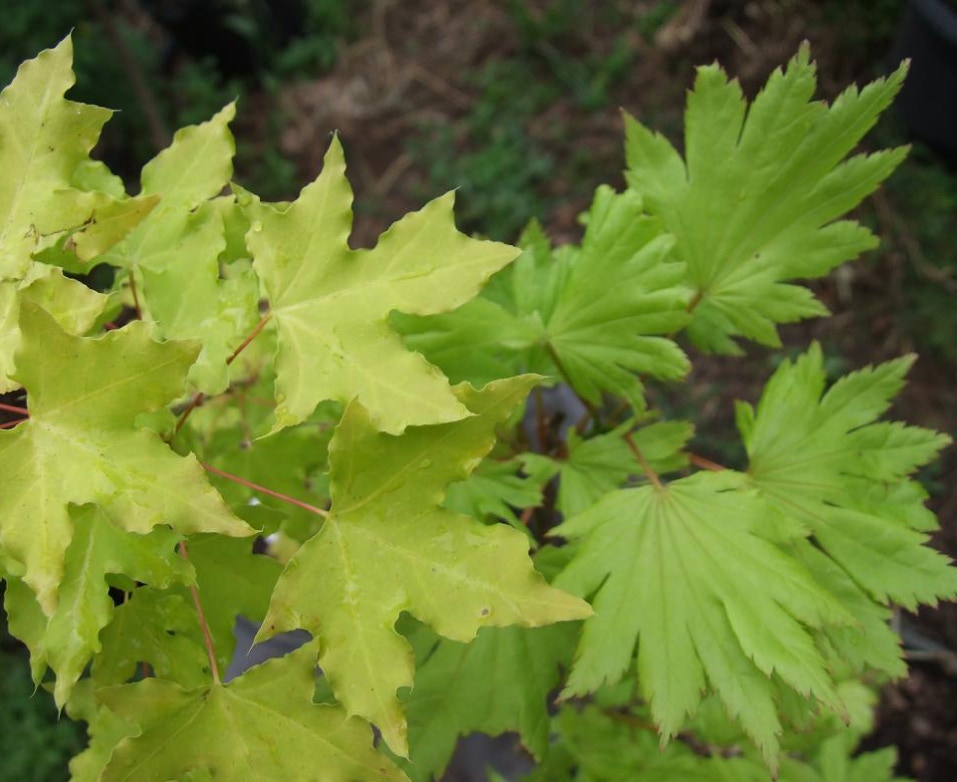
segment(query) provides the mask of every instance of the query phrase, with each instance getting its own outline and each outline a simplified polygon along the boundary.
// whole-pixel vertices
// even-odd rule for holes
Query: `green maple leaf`
[[[177,457],[155,433],[135,427],[136,416],[161,409],[182,392],[186,372],[198,353],[196,344],[152,342],[145,324],[135,323],[94,340],[68,336],[47,313],[24,301],[20,315],[21,343],[16,377],[28,391],[30,420],[12,430],[0,431],[0,469],[7,483],[0,500],[0,549],[8,572],[21,578],[34,590],[45,613],[51,616],[56,608],[58,585],[62,582],[64,555],[74,535],[67,506],[91,503],[100,506],[114,523],[131,532],[146,533],[159,524],[167,524],[183,534],[208,530],[240,537],[252,531],[228,511],[218,494],[210,487],[195,457]]]
[[[469,414],[451,390],[445,377],[420,355],[406,350],[387,320],[391,310],[422,315],[452,310],[475,296],[487,278],[517,256],[517,250],[507,245],[468,238],[455,229],[452,212],[453,194],[444,195],[394,224],[371,250],[351,250],[347,243],[351,225],[351,189],[346,178],[343,151],[337,138],[332,140],[319,178],[304,189],[296,201],[286,206],[265,205],[246,193],[239,195],[252,227],[245,237],[269,301],[279,338],[276,362],[276,429],[303,421],[321,400],[332,399],[345,403],[358,398],[380,430],[398,435],[406,426],[451,422]]]
[[[637,373],[673,380],[684,375],[690,366],[685,355],[668,336],[686,325],[689,292],[683,284],[684,266],[669,259],[673,238],[663,234],[660,222],[644,214],[641,199],[633,192],[618,194],[606,186],[599,187],[587,216],[585,235],[580,248],[565,246],[553,251],[535,223],[524,233],[521,244],[527,251],[517,262],[495,277],[481,297],[450,314],[424,318],[403,318],[398,321],[411,348],[421,350],[454,378],[473,380],[527,371],[562,375],[581,397],[599,404],[602,391],[626,397],[637,407],[643,407]]]
[[[559,668],[568,664],[577,627],[569,623],[532,629],[515,627],[484,629],[468,644],[431,637],[417,665],[414,688],[403,698],[409,718],[410,760],[400,764],[413,780],[426,782],[440,776],[448,764],[459,736],[478,731],[493,736],[513,730],[519,733],[526,748],[539,760],[546,753],[549,737],[549,694],[559,683]]]
[[[43,264],[33,264],[20,281],[0,281],[0,394],[20,387],[15,378],[15,356],[20,346],[19,314],[21,301],[27,300],[46,310],[64,330],[71,334],[80,335],[89,330],[107,305],[109,297],[92,290],[81,283],[65,276],[60,269]]]
[[[254,326],[258,317],[258,285],[251,268],[247,267],[227,279],[221,279],[218,257],[226,247],[222,217],[211,204],[204,203],[188,215],[170,254],[159,269],[143,264],[137,272],[144,288],[143,309],[149,319],[156,323],[160,335],[167,339],[184,339],[203,338],[203,349],[190,373],[190,380],[206,394],[220,393],[229,386],[227,358]],[[150,262],[158,265],[155,253]],[[238,265],[232,268],[233,273],[240,269]]]
[[[789,516],[810,531],[820,548],[870,596],[881,603],[892,600],[910,608],[957,594],[957,572],[945,557],[925,545],[927,525],[922,509],[923,491],[907,489],[908,475],[932,459],[951,438],[919,427],[908,427],[896,422],[876,422],[900,389],[913,357],[903,358],[846,375],[826,391],[822,350],[816,344],[794,362],[785,361],[768,382],[756,411],[742,402],[738,406],[738,422],[749,457],[748,473],[753,483],[782,515]],[[877,490],[876,496],[867,491],[869,484]],[[893,502],[875,501],[893,496]]]
[[[100,635],[102,649],[93,660],[92,678],[96,687],[121,684],[134,677],[141,662],[149,665],[154,676],[176,682],[187,688],[203,686],[211,680],[211,670],[195,606],[191,597],[178,593],[138,586],[124,603],[116,608],[112,620]]]
[[[627,398],[638,409],[643,406],[636,374],[647,374],[664,379],[678,379],[691,369],[687,358],[674,341],[662,335],[672,334],[686,324],[689,293],[682,285],[684,266],[669,259],[673,238],[663,234],[660,223],[644,215],[642,201],[634,192],[617,193],[605,186],[599,188],[587,216],[586,231],[579,251],[564,247],[568,268],[556,305],[546,320],[547,341],[559,371],[583,398],[600,404],[602,391]]]
[[[540,506],[542,499],[541,485],[535,481],[517,474],[519,465],[516,460],[502,461],[490,461],[486,460],[464,481],[448,486],[445,508],[481,520],[488,518],[505,520],[514,526],[522,527],[515,510]]]
[[[592,599],[596,616],[587,619],[565,695],[583,694],[620,678],[637,654],[638,683],[665,738],[675,735],[708,689],[714,690],[762,751],[769,764],[776,765],[781,727],[776,711],[778,687],[808,696],[835,710],[843,709],[811,629],[828,623],[849,625],[853,621],[840,605],[810,577],[806,570],[762,535],[768,511],[756,492],[743,490],[747,477],[727,471],[699,474],[663,485],[620,490],[607,495],[583,513],[558,526],[552,533],[581,542],[571,563],[555,580],[556,585]]]
[[[401,437],[380,433],[360,404],[349,405],[330,446],[332,510],[318,534],[302,546],[281,575],[258,640],[284,630],[305,628],[320,640],[320,664],[335,693],[348,711],[373,721],[392,750],[403,755],[407,752],[406,722],[395,690],[413,683],[413,662],[407,642],[392,627],[401,612],[405,610],[450,640],[469,641],[482,626],[539,625],[579,618],[591,613],[585,603],[549,586],[535,571],[528,555],[528,540],[521,532],[500,523],[489,526],[441,508],[446,486],[465,477],[494,445],[494,427],[508,418],[536,380],[526,377],[496,382],[477,392],[466,386],[456,387],[456,396],[475,415],[449,424],[411,428]]]
[[[223,207],[205,203],[219,194],[231,179],[235,144],[228,125],[235,115],[235,104],[229,104],[206,122],[178,130],[171,145],[144,166],[141,175],[141,198],[159,197],[160,202],[125,239],[97,259],[128,270],[139,291],[144,317],[156,324],[159,336],[169,339],[203,339],[203,349],[189,379],[201,390],[214,395],[228,387],[227,358],[257,321],[257,288],[252,272],[238,279],[222,281],[218,257],[227,247],[223,218]]]
[[[253,553],[251,539],[225,539],[216,535],[200,535],[190,539],[187,544],[189,560],[195,569],[198,592],[204,611],[220,668],[225,671],[232,659],[235,646],[234,628],[237,616],[241,614],[250,620],[259,621],[266,615],[271,594],[282,567],[279,562],[271,557]]]
[[[172,682],[155,679],[97,691],[96,696],[111,711],[136,727],[135,734],[120,738],[100,776],[101,782],[162,782],[184,778],[205,778],[239,782],[251,779],[281,782],[398,782],[407,779],[385,756],[372,748],[372,729],[354,717],[348,717],[340,707],[312,704],[314,685],[314,650],[306,648],[256,667],[229,683],[187,690]]]
[[[71,512],[74,536],[65,554],[63,580],[59,588],[56,609],[48,619],[39,613],[42,630],[25,639],[31,649],[31,664],[35,681],[39,682],[47,665],[57,674],[54,693],[57,704],[62,706],[93,656],[100,648],[99,632],[111,622],[114,608],[108,589],[107,574],[121,574],[163,589],[176,581],[192,580],[191,568],[174,552],[178,535],[168,528],[157,528],[147,535],[136,535],[123,531],[94,506],[85,506]],[[18,605],[6,607],[12,613],[34,610],[23,601],[36,601],[30,589],[22,588],[10,592]]]
[[[686,280],[695,292],[696,309],[687,333],[698,346],[720,352],[741,352],[732,338],[739,335],[772,346],[780,345],[775,325],[828,313],[807,289],[784,281],[822,276],[839,264],[877,245],[876,237],[854,221],[834,221],[855,206],[895,169],[907,153],[904,148],[845,159],[900,88],[907,66],[859,91],[849,87],[829,108],[822,102],[811,102],[817,79],[805,45],[783,73],[778,69],[749,108],[738,85],[716,66],[700,67],[685,115],[685,161],[666,139],[626,116],[627,181],[643,197],[648,211],[661,217],[666,229],[676,236],[676,257],[687,264]]]
[[[89,155],[111,111],[66,100],[63,96],[75,81],[72,69],[72,42],[68,36],[56,46],[21,65],[13,82],[0,93],[0,224],[0,279],[20,279],[29,267],[31,254],[38,246],[38,236],[80,224],[90,216],[90,197],[71,187],[72,173]]]

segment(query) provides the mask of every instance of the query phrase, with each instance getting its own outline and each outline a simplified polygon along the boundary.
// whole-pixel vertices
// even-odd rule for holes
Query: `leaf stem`
[[[690,452],[686,452],[690,463],[695,466],[704,469],[716,472],[723,471],[727,469],[726,467],[699,455]]]
[[[28,420],[28,417],[19,419],[13,420],[0,423],[0,429],[10,429]]]
[[[135,272],[133,267],[131,266],[128,277],[128,284],[132,296],[137,319],[142,319],[142,311],[138,296],[137,289],[135,282]]]
[[[204,639],[205,644],[208,655],[213,680],[216,685],[221,685],[221,680],[214,650],[211,636],[199,596],[197,587],[194,584],[190,589],[197,612]],[[189,559],[185,541],[180,541],[178,545],[181,557],[188,562]]]
[[[201,466],[207,471],[246,487],[263,493],[321,516],[325,517],[329,517],[329,512],[316,506],[307,503],[285,494],[272,490],[241,477],[224,471],[205,463],[200,462]]]
[[[696,290],[693,296],[687,305],[686,310],[689,314],[693,312],[702,301],[704,297],[704,293],[700,290]]]
[[[271,318],[271,313],[266,313],[260,320],[244,340],[230,355],[225,362],[230,366],[233,362],[262,330]]]
[[[631,432],[627,432],[624,436],[624,438],[639,462],[645,474],[653,485],[658,489],[663,489],[663,486],[657,474],[652,468],[635,442]]]
[[[592,419],[597,426],[600,422],[598,413],[598,409],[577,390],[571,380],[568,372],[560,358],[551,343],[546,341],[544,345],[545,350],[551,359],[569,387],[590,414]]]
[[[0,410],[21,414],[25,416],[29,415],[28,409],[18,406],[0,403]]]

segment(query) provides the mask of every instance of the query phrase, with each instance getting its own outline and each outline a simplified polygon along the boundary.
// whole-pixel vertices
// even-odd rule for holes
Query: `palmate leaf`
[[[114,608],[108,589],[107,575],[121,573],[133,579],[161,588],[192,579],[192,569],[174,552],[178,535],[168,528],[160,527],[145,535],[130,534],[119,528],[96,506],[84,506],[70,511],[75,534],[65,555],[63,580],[59,588],[56,609],[48,619],[39,612],[40,631],[22,639],[30,648],[34,681],[40,682],[47,665],[56,673],[54,693],[57,704],[62,706],[92,657],[100,648],[99,632],[111,622]],[[19,614],[35,610],[25,601],[36,601],[35,595],[18,580],[8,580],[6,601],[8,613]]]
[[[137,416],[161,409],[182,392],[186,372],[198,353],[196,344],[152,342],[145,324],[135,323],[94,340],[68,336],[51,317],[31,303],[22,303],[20,322],[22,337],[16,377],[28,391],[30,419],[11,430],[0,431],[0,470],[6,481],[0,500],[0,559],[8,572],[23,579],[34,591],[47,616],[56,610],[58,587],[63,578],[64,555],[74,536],[67,505],[95,503],[122,529],[143,534],[163,523],[183,534],[206,531],[233,536],[251,535],[251,529],[229,512],[217,493],[210,487],[195,457],[177,457],[156,434],[135,426]]]
[[[610,493],[583,513],[558,526],[552,534],[582,541],[571,563],[555,580],[556,585],[592,599],[596,615],[587,621],[566,690],[567,695],[584,694],[621,677],[637,653],[638,682],[665,739],[674,735],[708,689],[716,692],[761,750],[769,765],[776,766],[781,727],[776,708],[779,688],[789,689],[838,711],[843,709],[811,629],[827,624],[853,624],[853,618],[794,560],[763,536],[769,509],[756,492],[743,490],[747,477],[727,471],[697,474],[662,486],[647,486]]]
[[[665,379],[681,378],[690,367],[686,356],[668,336],[686,325],[689,291],[684,285],[684,267],[670,258],[673,239],[663,233],[660,222],[644,214],[641,198],[631,191],[619,195],[606,186],[599,187],[587,216],[585,235],[580,248],[565,246],[553,251],[537,224],[529,227],[521,242],[525,252],[517,262],[494,278],[481,297],[452,313],[428,318],[402,318],[398,322],[410,347],[421,350],[454,378],[472,380],[531,371],[563,376],[583,398],[598,404],[603,392],[624,396],[636,407],[643,407],[638,373]]]
[[[312,704],[314,685],[314,651],[308,647],[255,667],[225,686],[218,684],[187,690],[172,682],[155,679],[97,691],[96,698],[136,729],[118,741],[99,778],[101,782],[165,782],[195,774],[200,778],[240,782],[251,780],[286,782],[396,782],[407,779],[384,754],[373,750],[371,728],[338,707]],[[116,736],[127,730],[114,730]]]
[[[71,187],[71,177],[78,165],[87,160],[104,124],[112,114],[109,110],[64,100],[64,94],[74,83],[71,40],[68,36],[54,48],[47,50],[21,66],[14,81],[0,93],[0,279],[20,279],[29,267],[31,254],[37,249],[39,235],[78,225],[91,215],[89,196]]]
[[[539,628],[483,628],[474,640],[467,644],[436,638],[424,630],[421,634],[427,638],[413,645],[426,647],[417,665],[414,687],[402,698],[409,717],[410,759],[399,764],[415,782],[425,782],[440,777],[450,760],[459,736],[478,731],[491,736],[513,730],[519,733],[526,748],[539,760],[546,753],[549,737],[549,694],[559,683],[561,667],[568,666],[578,627],[572,624],[558,624]]]
[[[922,491],[889,492],[892,487],[907,487],[909,474],[932,459],[951,438],[925,429],[888,422],[875,423],[901,387],[912,356],[846,375],[826,391],[822,351],[817,344],[794,362],[785,361],[768,382],[756,412],[743,402],[738,405],[738,423],[749,457],[748,473],[753,484],[783,516],[790,516],[810,532],[821,549],[874,600],[885,603],[890,599],[908,608],[957,594],[957,572],[945,557],[926,545],[926,535],[910,527],[912,518],[922,531],[927,528],[923,515],[908,506],[922,507]],[[867,489],[870,484],[885,496],[894,495],[895,502],[879,503]]]
[[[107,304],[109,297],[90,289],[78,281],[65,276],[59,268],[38,263],[32,265],[20,281],[0,281],[0,394],[17,388],[21,385],[15,380],[15,356],[20,347],[19,313],[21,300],[31,301],[51,315],[66,332],[75,335],[82,335],[90,329]]]
[[[445,377],[420,355],[406,350],[386,320],[391,310],[423,315],[451,310],[473,298],[490,275],[515,258],[519,251],[507,245],[468,238],[455,229],[452,213],[453,193],[442,197],[395,223],[371,250],[350,250],[347,241],[350,233],[352,192],[345,175],[343,150],[335,137],[326,155],[321,175],[288,206],[265,205],[244,191],[239,196],[251,226],[246,238],[278,328],[279,342],[276,363],[276,429],[303,421],[321,400],[332,399],[345,403],[358,398],[379,430],[398,435],[406,426],[451,422],[469,414],[451,390]]]
[[[536,626],[589,615],[587,604],[548,585],[533,569],[525,535],[501,523],[489,526],[441,508],[446,485],[465,478],[494,444],[494,429],[521,403],[536,378],[523,377],[494,383],[479,392],[460,385],[455,394],[473,416],[449,424],[411,428],[400,438],[379,432],[364,409],[355,403],[349,406],[330,445],[332,510],[319,533],[305,543],[288,563],[274,591],[270,608],[257,641],[281,631],[304,628],[320,640],[319,662],[337,698],[350,713],[365,717],[377,726],[391,749],[400,755],[407,754],[407,725],[396,691],[413,683],[413,659],[408,645],[393,625],[405,610],[446,638],[463,642],[471,640],[480,627],[513,625]]]
[[[687,265],[686,282],[695,292],[697,306],[687,333],[698,346],[722,353],[740,352],[733,338],[739,335],[772,346],[780,345],[775,325],[827,313],[807,289],[784,281],[822,276],[835,266],[877,245],[876,237],[854,221],[832,222],[854,207],[894,170],[906,153],[904,148],[844,159],[890,103],[902,83],[907,66],[859,91],[849,87],[831,106],[811,100],[816,84],[815,70],[805,45],[784,71],[776,70],[749,109],[737,82],[729,81],[717,65],[700,68],[685,114],[685,161],[666,139],[626,116],[627,181],[644,198],[646,209],[662,218],[666,230],[676,234],[676,257]]]
[[[144,319],[157,325],[158,335],[167,339],[202,339],[202,350],[189,378],[201,391],[212,394],[221,392],[228,386],[227,358],[257,321],[258,289],[251,271],[232,280],[221,280],[218,257],[227,247],[223,218],[224,206],[206,203],[219,194],[232,178],[235,143],[228,126],[236,114],[232,102],[206,122],[178,130],[171,145],[144,166],[141,175],[141,194],[143,198],[159,197],[159,203],[128,236],[96,260],[126,269],[136,284]]]
[[[131,596],[115,609],[113,619],[100,635],[102,649],[93,660],[92,681],[97,688],[126,683],[138,672],[140,664],[146,664],[156,677],[173,681],[188,689],[205,685],[210,681],[211,669],[194,604],[191,598],[180,593],[138,586]]]
[[[598,405],[603,391],[627,398],[637,409],[644,406],[636,373],[664,379],[677,379],[689,372],[690,362],[674,341],[666,336],[679,330],[687,321],[686,307],[690,294],[682,285],[684,267],[669,258],[674,238],[664,234],[660,223],[644,215],[642,201],[633,193],[616,194],[610,187],[599,187],[587,216],[586,231],[579,252],[565,248],[568,267],[556,304],[546,321],[547,340],[560,373],[582,397]]]
[[[482,520],[490,518],[504,520],[516,527],[523,528],[516,510],[537,507],[542,503],[542,488],[539,482],[518,474],[519,462],[515,460],[503,461],[485,460],[466,480],[449,485],[444,506],[450,510]]]

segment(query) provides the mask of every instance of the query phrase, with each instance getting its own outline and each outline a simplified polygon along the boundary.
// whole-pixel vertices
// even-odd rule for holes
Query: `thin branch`
[[[288,495],[272,490],[241,477],[221,470],[206,463],[201,462],[201,466],[207,471],[246,487],[263,493],[321,516],[325,517],[329,517],[329,512],[316,506],[304,502]]]
[[[176,437],[187,419],[194,409],[201,405],[206,398],[205,394],[201,392],[197,392],[184,409],[177,421],[174,427],[171,439]]]
[[[704,469],[717,472],[723,471],[727,469],[726,467],[699,455],[690,452],[686,452],[690,463],[695,466]]]
[[[232,353],[226,360],[227,365],[231,365],[234,361],[262,330],[269,321],[271,317],[271,313],[267,313],[260,320],[250,333],[236,349]]]
[[[630,448],[636,457],[649,480],[657,489],[662,489],[663,486],[657,474],[652,468],[635,442],[631,432],[627,432],[624,437]]]
[[[202,630],[210,664],[213,680],[216,685],[220,685],[221,681],[211,636],[199,596],[197,587],[195,585],[190,587],[200,624]],[[179,551],[182,558],[188,562],[189,560],[185,541],[180,541],[179,546]]]
[[[0,410],[16,413],[26,416],[29,416],[29,410],[23,407],[0,403]]]

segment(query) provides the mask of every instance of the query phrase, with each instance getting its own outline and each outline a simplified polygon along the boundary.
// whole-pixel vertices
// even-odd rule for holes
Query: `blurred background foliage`
[[[0,85],[10,82],[20,62],[73,32],[77,78],[72,98],[117,109],[97,151],[135,192],[139,169],[182,125],[201,121],[238,97],[236,180],[270,200],[288,199],[317,174],[330,133],[339,131],[346,145],[357,215],[353,244],[369,246],[394,218],[455,187],[460,228],[511,241],[530,217],[537,217],[557,244],[580,237],[578,219],[599,183],[624,184],[620,107],[679,141],[683,103],[696,64],[718,60],[753,95],[773,68],[785,62],[806,38],[819,65],[821,95],[831,99],[851,81],[864,82],[890,70],[906,0],[401,0],[22,0],[4,5],[0,37]],[[857,215],[883,236],[882,248],[818,285],[818,293],[836,315],[829,320],[787,327],[784,340],[795,349],[814,337],[823,343],[835,373],[914,350],[923,355],[897,415],[945,431],[957,430],[957,392],[953,381],[957,352],[957,178],[938,156],[918,142],[901,170]],[[81,731],[61,720],[43,689],[33,694],[26,658],[4,630],[0,643],[0,780],[65,780],[65,759],[79,747]],[[957,779],[957,685],[918,668],[913,679],[885,696],[872,744],[898,744],[903,772],[929,779]],[[694,375],[687,387],[651,386],[654,401],[669,414],[694,416],[702,430],[695,449],[731,464],[741,460],[741,448],[733,444],[730,399],[752,398],[777,359],[774,353],[756,349],[743,360],[718,362],[696,355]],[[951,453],[934,470],[932,485],[943,528],[936,542],[953,557],[957,552],[957,507],[952,492],[957,464]],[[957,650],[957,610],[947,607],[920,617],[924,631]],[[872,148],[909,142],[901,118],[889,114],[868,140]]]

